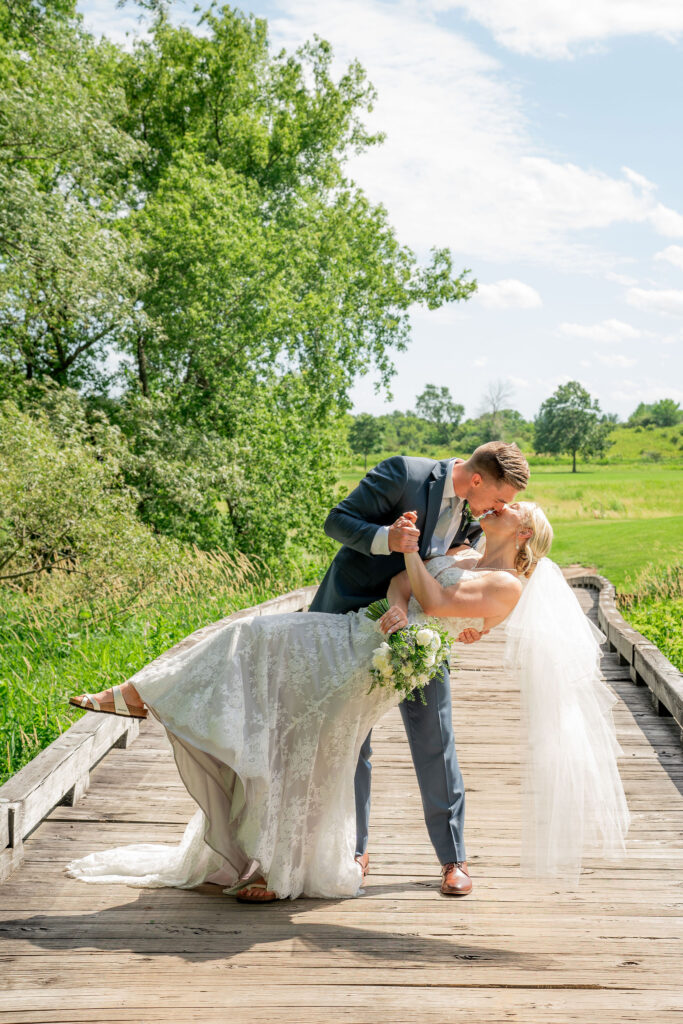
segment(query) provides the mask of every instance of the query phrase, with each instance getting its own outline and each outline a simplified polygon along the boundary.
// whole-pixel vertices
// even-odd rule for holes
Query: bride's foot
[[[265,880],[262,876],[258,876],[242,889],[235,894],[236,899],[241,902],[256,903],[266,903],[276,901],[278,898],[276,894],[268,889]]]
[[[138,718],[146,718],[148,714],[146,706],[135,688],[131,683],[121,684],[93,695],[85,693],[77,697],[71,697],[68,702],[74,706],[83,709],[101,713],[106,713]]]

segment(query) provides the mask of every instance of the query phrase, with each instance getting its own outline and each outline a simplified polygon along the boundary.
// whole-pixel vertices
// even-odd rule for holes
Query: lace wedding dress
[[[345,614],[295,613],[238,619],[170,659],[154,661],[130,679],[153,714],[166,729],[182,780],[199,807],[179,844],[136,844],[93,853],[68,865],[67,873],[86,882],[121,883],[143,887],[177,886],[186,889],[208,880],[230,886],[259,872],[279,897],[339,897],[356,895],[361,883],[361,869],[354,859],[356,835],[354,776],[360,747],[375,722],[401,698],[393,689],[381,686],[370,691],[372,654],[383,638],[378,627],[362,610]],[[456,565],[453,556],[442,556],[427,562],[428,571],[445,587],[471,574]],[[448,619],[443,624],[455,638],[465,627],[483,628],[483,619]],[[408,620],[419,623],[427,618],[411,596]]]

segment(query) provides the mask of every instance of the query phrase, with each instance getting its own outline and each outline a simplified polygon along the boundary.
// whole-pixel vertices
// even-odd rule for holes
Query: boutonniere
[[[465,501],[463,508],[463,522],[464,526],[469,527],[470,524],[476,521],[475,517],[472,512],[467,501]]]

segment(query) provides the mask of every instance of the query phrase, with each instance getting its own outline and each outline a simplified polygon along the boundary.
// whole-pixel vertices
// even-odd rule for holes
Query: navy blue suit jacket
[[[424,558],[428,552],[441,505],[449,460],[437,461],[431,459],[395,456],[382,462],[369,471],[354,490],[329,513],[324,525],[325,533],[342,544],[323,580],[310,607],[311,611],[342,613],[364,607],[373,601],[385,596],[390,580],[405,568],[404,555],[398,551],[387,555],[373,555],[370,549],[377,527],[392,524],[404,511],[417,511],[416,527],[420,530],[419,554]],[[461,522],[452,544],[474,543],[481,534],[480,525]]]

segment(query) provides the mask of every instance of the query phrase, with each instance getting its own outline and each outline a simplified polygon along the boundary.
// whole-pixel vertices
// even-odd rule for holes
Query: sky
[[[530,419],[560,383],[578,379],[605,410],[626,419],[638,403],[669,397],[683,403],[683,64],[683,2],[679,0],[255,0],[234,5],[268,20],[271,46],[293,50],[317,33],[332,44],[339,73],[353,59],[359,59],[379,95],[368,126],[386,132],[386,143],[348,161],[347,174],[376,202],[385,205],[400,239],[426,261],[431,247],[449,247],[457,269],[468,268],[480,284],[470,302],[411,313],[412,339],[407,352],[396,354],[391,398],[376,389],[377,377],[370,372],[352,390],[355,413],[414,409],[416,397],[427,383],[446,385],[470,417],[481,412],[486,390],[501,383],[509,392],[508,404]],[[144,28],[132,3],[118,9],[115,0],[78,0],[87,27],[125,44]],[[194,2],[175,1],[171,6],[172,21],[195,26]]]

